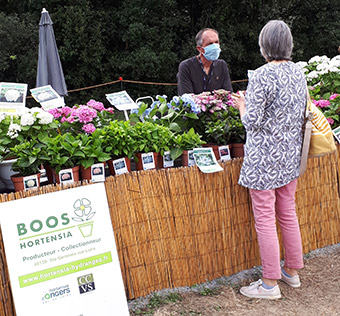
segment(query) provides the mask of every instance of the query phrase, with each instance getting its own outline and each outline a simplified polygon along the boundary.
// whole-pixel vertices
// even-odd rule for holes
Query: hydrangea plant
[[[0,114],[0,131],[1,135],[0,142],[0,160],[15,154],[10,149],[25,142],[36,141],[38,142],[38,137],[42,135],[53,137],[57,135],[58,131],[57,129],[58,125],[53,116],[40,108],[30,108],[32,109],[25,108],[24,113],[16,115]]]
[[[108,124],[109,121],[113,119],[114,115],[114,111],[113,108],[105,108],[103,103],[95,101],[91,99],[86,105],[76,105],[71,108],[67,106],[60,108],[52,109],[48,111],[53,115],[55,119],[59,121],[60,129],[60,133],[70,132],[74,134],[83,133],[91,134],[99,127]]]
[[[299,62],[297,63],[305,73],[310,95],[314,104],[322,111],[333,129],[340,126],[340,122],[339,118],[340,112],[340,55],[330,58],[326,56],[315,56],[307,62]]]

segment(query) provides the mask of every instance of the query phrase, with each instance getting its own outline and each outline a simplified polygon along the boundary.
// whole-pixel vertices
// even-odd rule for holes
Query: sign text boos
[[[20,244],[20,248],[23,249],[29,247],[38,246],[47,243],[70,237],[72,237],[72,232],[64,230],[71,227],[64,227],[69,224],[70,220],[67,213],[63,213],[59,218],[55,216],[49,216],[46,220],[34,219],[30,224],[25,223],[21,223],[17,224],[17,230],[21,241]],[[45,228],[43,233],[40,232]],[[22,241],[26,239],[29,241]]]

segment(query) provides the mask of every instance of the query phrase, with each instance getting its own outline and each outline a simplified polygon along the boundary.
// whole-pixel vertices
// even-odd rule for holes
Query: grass
[[[182,296],[180,294],[176,293],[171,293],[167,295],[163,295],[155,294],[150,297],[149,302],[146,306],[145,308],[132,312],[131,315],[143,315],[145,316],[154,314],[155,310],[163,305],[170,303],[174,303],[182,300]]]

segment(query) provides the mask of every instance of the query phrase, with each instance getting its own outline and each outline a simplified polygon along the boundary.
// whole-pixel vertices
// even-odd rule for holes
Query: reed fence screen
[[[202,174],[196,166],[135,172],[106,178],[105,186],[127,298],[131,299],[146,295],[159,289],[193,285],[236,273],[261,264],[251,206],[251,202],[248,190],[236,184],[242,163],[242,159],[235,159],[220,164],[224,171],[211,174]],[[337,152],[323,157],[309,159],[306,172],[298,181],[296,196],[297,211],[301,229],[304,253],[322,247],[340,242],[340,199],[339,195],[340,149],[337,145]],[[1,296],[0,316],[15,315],[3,243],[1,238],[0,292]],[[28,198],[32,195],[43,194],[64,189],[59,186],[44,186],[37,192],[23,192],[0,195],[0,202],[23,198]],[[72,187],[88,184],[78,183]]]

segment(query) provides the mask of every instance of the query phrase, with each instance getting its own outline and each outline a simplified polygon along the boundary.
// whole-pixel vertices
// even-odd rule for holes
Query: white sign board
[[[45,85],[47,86],[37,87],[39,88],[30,89],[30,91],[33,97],[37,102],[41,104],[42,108],[46,111],[56,108],[61,107],[65,105],[64,99],[49,85]]]
[[[128,309],[108,206],[104,183],[99,183],[57,192],[1,203],[0,220],[14,301],[17,316],[25,316],[29,315],[40,316],[96,316],[129,315]]]
[[[132,99],[125,90],[123,91],[117,92],[109,94],[105,94],[108,101],[120,111],[124,111],[138,108],[138,106]]]
[[[0,113],[17,114],[22,113],[25,107],[26,101],[27,88],[27,84],[20,83],[0,82]]]

